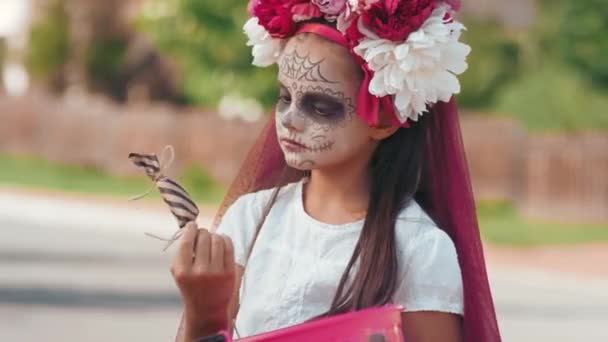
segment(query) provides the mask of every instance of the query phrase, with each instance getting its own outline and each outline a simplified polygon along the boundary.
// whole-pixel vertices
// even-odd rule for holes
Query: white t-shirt
[[[260,232],[249,260],[247,254],[263,210],[271,197],[272,189],[243,195],[227,210],[217,231],[230,236],[234,245],[236,262],[241,265],[247,265],[240,289],[240,308],[235,323],[241,338],[301,323],[326,311],[330,305],[341,277],[351,256],[363,224],[363,220],[347,224],[333,225],[317,221],[305,212],[302,199],[302,181],[288,185],[281,190]],[[461,275],[454,244],[447,234],[436,226],[416,202],[412,201],[399,215],[395,228],[399,268],[398,287],[393,299],[395,304],[403,305],[405,311],[436,311],[463,314],[463,295]]]

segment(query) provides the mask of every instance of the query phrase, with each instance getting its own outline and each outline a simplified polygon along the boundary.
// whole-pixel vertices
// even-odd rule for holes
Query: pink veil
[[[456,103],[453,98],[448,102],[439,102],[431,107],[428,116],[428,136],[424,147],[425,151],[424,174],[421,188],[415,198],[441,228],[453,239],[457,250],[464,288],[464,333],[466,342],[493,342],[501,340],[497,323],[494,306],[487,276],[484,255],[477,221],[475,205],[461,133]],[[277,140],[274,115],[272,115],[245,159],[242,166],[221,205],[214,221],[215,228],[228,207],[243,194],[276,187],[301,178],[305,174],[287,166]],[[309,31],[341,44],[341,39],[327,26],[315,25]],[[376,102],[373,106],[364,106],[375,112],[381,108],[385,109],[385,99],[371,98],[373,99],[359,99],[358,107],[362,100]],[[461,3],[457,0],[449,0],[457,8]]]
[[[486,270],[484,255],[476,215],[475,205],[461,133],[456,104],[453,98],[449,103],[440,102],[435,104],[428,115],[429,125],[428,139],[425,145],[425,180],[417,197],[420,204],[436,222],[440,228],[447,232],[454,242],[458,253],[463,282],[465,307],[464,318],[465,342],[488,342],[501,341]],[[240,195],[277,186],[279,181],[294,181],[304,176],[301,172],[288,168],[285,162],[276,137],[274,114],[268,120],[257,141],[245,159],[242,167],[223,202],[215,220],[216,225],[225,211]]]

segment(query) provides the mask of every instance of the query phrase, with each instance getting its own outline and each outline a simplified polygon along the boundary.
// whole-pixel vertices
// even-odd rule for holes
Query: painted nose
[[[291,109],[282,115],[281,120],[281,124],[286,128],[291,131],[302,131],[304,127],[304,120],[298,115],[297,115],[293,109]]]

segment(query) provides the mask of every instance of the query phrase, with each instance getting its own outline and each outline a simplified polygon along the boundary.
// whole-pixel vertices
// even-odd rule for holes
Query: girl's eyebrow
[[[302,95],[303,98],[309,98],[312,100],[329,102],[342,104],[343,101],[339,98],[334,96],[319,92],[313,91],[309,91],[311,92],[307,92]]]
[[[282,83],[281,80],[277,80],[277,83],[280,88],[284,88],[285,90],[289,90],[289,88]]]

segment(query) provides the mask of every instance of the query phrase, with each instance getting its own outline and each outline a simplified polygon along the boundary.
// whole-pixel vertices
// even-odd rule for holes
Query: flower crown
[[[448,102],[453,95],[460,92],[460,84],[456,76],[467,70],[466,56],[470,53],[470,46],[458,41],[464,26],[452,18],[459,5],[459,0],[251,0],[249,10],[253,17],[246,22],[244,30],[249,39],[247,45],[252,46],[253,64],[257,66],[268,66],[277,62],[287,38],[301,32],[302,22],[319,19],[334,23],[341,36],[339,41],[349,49],[364,71],[366,78],[362,85],[365,91],[360,91],[358,105],[371,104],[372,114],[367,108],[358,112],[368,124],[378,124],[378,107],[382,105],[384,110],[394,114],[393,122],[402,126],[408,126],[408,119],[414,121],[427,110],[427,106],[439,101]],[[361,99],[363,93],[374,99]]]

